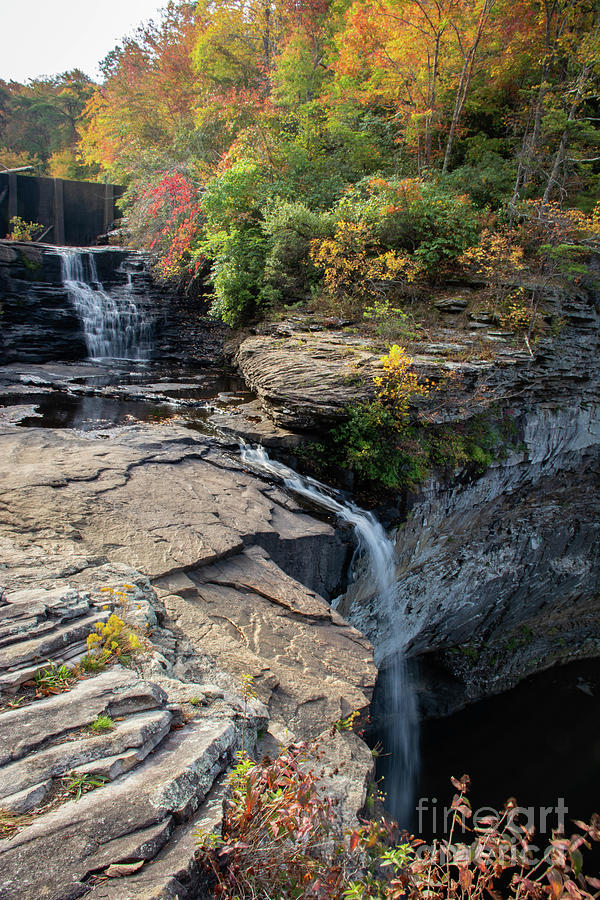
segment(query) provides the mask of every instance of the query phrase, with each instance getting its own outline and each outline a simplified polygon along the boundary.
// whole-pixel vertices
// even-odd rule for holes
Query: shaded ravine
[[[241,452],[243,461],[253,468],[282,480],[287,489],[353,526],[358,545],[351,566],[351,575],[371,582],[375,588],[375,594],[382,613],[397,630],[403,632],[403,621],[393,620],[397,587],[393,542],[373,514],[362,509],[352,502],[344,500],[330,488],[314,479],[301,476],[288,466],[271,459],[263,447],[251,447],[242,443]],[[385,694],[388,702],[384,739],[385,750],[394,762],[391,776],[385,786],[387,808],[402,826],[409,827],[414,810],[414,797],[419,768],[419,720],[417,698],[405,655],[400,651],[386,670]],[[406,632],[406,644],[411,635]],[[335,607],[339,599],[331,604]]]

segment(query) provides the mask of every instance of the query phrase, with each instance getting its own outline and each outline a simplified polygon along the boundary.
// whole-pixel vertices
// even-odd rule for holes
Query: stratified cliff
[[[469,311],[472,301],[447,304],[429,341],[413,342],[409,350],[421,375],[436,378],[452,372],[452,389],[432,395],[425,414],[430,423],[445,423],[460,432],[476,413],[491,422],[508,421],[513,435],[484,473],[467,468],[433,474],[416,492],[388,497],[388,512],[403,520],[395,533],[398,591],[393,609],[380,609],[368,581],[359,578],[341,601],[339,610],[374,643],[377,662],[384,667],[402,649],[413,655],[431,654],[458,675],[463,686],[457,689],[457,702],[509,686],[529,673],[557,662],[600,653],[600,508],[599,489],[600,445],[599,374],[600,324],[596,298],[582,291],[566,296],[558,290],[544,299],[551,328],[529,352],[524,341],[495,327],[491,318]],[[236,351],[236,361],[261,399],[267,415],[279,424],[313,430],[342,416],[345,403],[368,395],[370,378],[377,367],[377,355],[365,342],[341,332],[316,335],[297,322],[276,326],[276,333],[248,337]]]

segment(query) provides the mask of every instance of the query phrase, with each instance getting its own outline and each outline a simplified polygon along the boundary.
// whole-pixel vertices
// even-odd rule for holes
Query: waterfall
[[[152,323],[145,311],[136,304],[133,295],[131,276],[123,287],[118,287],[107,293],[99,279],[93,251],[85,251],[68,248],[56,248],[61,260],[62,279],[70,300],[81,320],[89,357],[95,360],[106,358],[136,360],[146,359],[149,353]]]
[[[284,464],[271,460],[263,447],[250,447],[244,443],[240,446],[242,459],[253,468],[280,479],[289,490],[328,511],[353,526],[357,542],[352,568],[355,572],[359,559],[366,559],[366,573],[362,576],[371,580],[381,612],[398,630],[406,632],[406,643],[410,637],[403,621],[393,621],[397,614],[397,608],[394,602],[397,589],[394,560],[394,545],[376,518],[350,501],[344,501],[330,488],[310,477],[303,477]],[[416,696],[405,655],[401,652],[383,672],[385,695],[389,704],[386,711],[385,750],[394,761],[393,773],[384,787],[387,797],[387,806],[403,827],[409,827],[414,809],[414,794],[419,765],[419,720]]]

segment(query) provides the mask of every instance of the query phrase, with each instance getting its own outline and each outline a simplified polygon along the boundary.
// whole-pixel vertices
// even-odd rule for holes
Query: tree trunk
[[[580,74],[577,85],[576,93],[570,108],[566,126],[561,137],[558,149],[555,155],[552,170],[549,177],[543,197],[543,203],[548,202],[553,191],[554,186],[559,184],[558,178],[561,166],[565,160],[565,156],[569,133],[569,125],[575,118],[579,106],[581,102],[585,84],[591,68],[587,65]]]
[[[447,173],[455,135],[467,97],[472,77],[477,50],[486,24],[494,4],[496,0],[484,0],[478,23],[477,30],[473,43],[465,56],[457,91],[454,109],[443,163],[442,172]]]
[[[438,75],[439,59],[439,50],[441,35],[439,31],[436,35],[433,64],[429,94],[428,100],[429,108],[426,119],[425,142],[425,164],[429,167],[431,163],[431,146],[432,142],[431,127],[431,122],[435,105],[436,93],[436,83]]]

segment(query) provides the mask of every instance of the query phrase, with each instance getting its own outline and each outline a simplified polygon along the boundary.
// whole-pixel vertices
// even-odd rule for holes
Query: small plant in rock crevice
[[[336,731],[340,732],[345,731],[352,731],[355,723],[356,719],[360,717],[360,712],[356,710],[346,717],[338,719],[334,724],[332,731]]]
[[[117,660],[125,664],[129,663],[132,653],[140,649],[142,645],[138,636],[125,624],[124,620],[114,613],[111,614],[106,622],[96,622],[95,631],[90,634],[87,639],[87,644],[89,651],[89,655],[99,668],[113,659]],[[86,666],[90,667],[95,664],[88,658],[86,662]]]
[[[58,665],[48,660],[47,667],[38,671],[34,677],[36,693],[45,696],[52,694],[56,694],[68,690],[77,679],[77,673],[64,664]]]
[[[249,718],[248,712],[249,706],[249,701],[256,698],[257,694],[254,688],[254,677],[248,673],[241,676],[242,685],[243,715],[241,729],[241,747],[240,752],[241,756],[246,756],[246,730]]]
[[[100,733],[114,729],[114,721],[109,715],[101,714],[90,724],[89,728],[95,733]]]
[[[82,773],[74,771],[70,773],[62,778],[62,784],[67,793],[72,796],[75,800],[79,800],[82,795],[105,785],[107,781],[107,777],[86,773]]]

